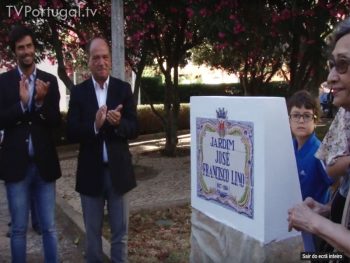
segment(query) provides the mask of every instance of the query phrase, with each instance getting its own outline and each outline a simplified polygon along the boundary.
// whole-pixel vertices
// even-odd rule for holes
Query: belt
[[[108,162],[104,162],[103,165],[103,166],[107,168],[108,166],[109,168],[109,163]]]

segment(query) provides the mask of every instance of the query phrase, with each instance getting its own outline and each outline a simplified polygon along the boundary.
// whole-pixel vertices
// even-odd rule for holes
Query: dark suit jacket
[[[0,180],[2,177],[3,169],[1,165],[2,155],[3,150],[2,149],[2,142],[3,134],[1,129],[0,134]]]
[[[28,143],[29,133],[31,135],[34,151],[34,159],[40,174],[45,181],[53,181],[61,176],[61,172],[52,132],[55,127],[59,126],[61,119],[59,108],[59,101],[60,97],[58,85],[56,77],[38,69],[36,77],[46,82],[50,82],[49,90],[44,100],[43,105],[39,108],[35,108],[34,98],[31,107],[31,111],[23,112],[20,102],[19,89],[20,76],[17,68],[0,75],[0,130],[4,129],[4,138],[1,151],[0,166],[2,171],[0,176],[7,182],[16,182],[23,179],[29,162],[28,147]]]
[[[80,143],[77,172],[76,185],[76,189],[78,192],[86,195],[95,196],[101,195],[103,191],[103,176],[104,172],[103,153],[103,141],[105,141],[107,150],[111,180],[114,188],[118,193],[123,194],[127,192],[136,186],[136,182],[132,165],[132,160],[128,144],[128,139],[137,138],[137,122],[136,107],[133,100],[130,84],[110,76],[106,102],[108,110],[115,109],[119,104],[123,105],[121,122],[118,127],[111,126],[106,119],[98,134],[95,135],[94,124],[96,113],[99,108],[93,83],[91,78],[73,88],[71,94],[67,119],[67,136],[71,141]]]

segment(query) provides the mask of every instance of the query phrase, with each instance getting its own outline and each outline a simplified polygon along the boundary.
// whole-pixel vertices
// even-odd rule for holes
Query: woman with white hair
[[[350,174],[350,81],[350,17],[338,25],[330,39],[331,55],[328,62],[329,72],[327,83],[328,87],[333,90],[333,104],[340,108],[335,118],[316,155],[320,159],[324,162],[327,167],[328,175],[336,179],[340,179],[340,186],[338,191],[330,204],[324,205],[317,202],[311,198],[307,198],[301,203],[296,205],[288,210],[288,215],[289,229],[303,230],[318,236],[324,240],[333,248],[349,257],[350,255],[350,233],[349,229],[350,223],[350,203],[349,186],[350,182],[349,178]],[[331,219],[325,217],[329,215]]]

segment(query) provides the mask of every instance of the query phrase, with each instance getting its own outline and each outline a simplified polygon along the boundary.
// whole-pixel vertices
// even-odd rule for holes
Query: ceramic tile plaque
[[[223,96],[193,96],[190,103],[191,145],[191,206],[202,214],[255,239],[264,244],[300,235],[297,231],[288,232],[288,226],[287,217],[289,208],[301,201],[300,187],[289,122],[289,118],[285,99],[276,97],[245,97]],[[212,235],[222,235],[221,231],[213,232],[211,226],[202,225],[195,234],[195,238],[199,238],[199,232],[208,231],[207,239]],[[219,247],[232,247],[226,243],[230,237],[223,237]],[[194,225],[203,223],[199,216]],[[208,252],[207,248],[203,247],[203,253]],[[202,244],[207,244],[202,240],[198,240]],[[219,260],[214,262],[225,262]]]
[[[217,118],[196,118],[197,149],[197,196],[209,202],[213,202],[230,210],[253,219],[254,213],[253,190],[254,186],[253,165],[254,157],[254,126],[252,122],[240,121],[231,120],[229,112],[223,108],[218,108],[216,111]]]

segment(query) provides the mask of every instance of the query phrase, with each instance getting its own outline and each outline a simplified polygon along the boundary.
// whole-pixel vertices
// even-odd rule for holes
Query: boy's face
[[[299,108],[294,106],[291,108],[290,115],[290,124],[292,133],[294,137],[299,138],[306,138],[311,135],[314,131],[315,127],[315,121],[314,114],[313,110],[303,107]]]

